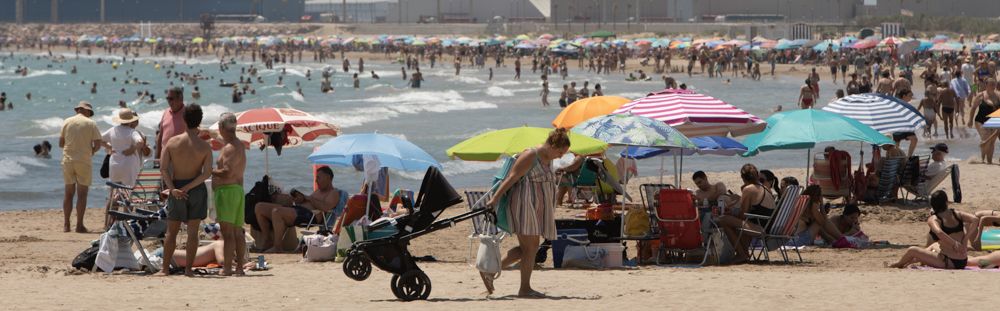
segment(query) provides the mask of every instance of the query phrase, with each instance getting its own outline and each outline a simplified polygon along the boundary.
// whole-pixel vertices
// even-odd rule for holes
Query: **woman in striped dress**
[[[519,246],[510,250],[502,262],[502,267],[506,267],[520,261],[521,282],[518,296],[525,298],[540,298],[545,296],[531,288],[530,280],[534,265],[534,259],[539,247],[540,237],[552,240],[556,239],[556,230],[554,218],[554,211],[556,204],[557,177],[551,168],[551,163],[554,159],[562,157],[571,147],[567,129],[555,129],[549,136],[544,144],[537,148],[526,150],[519,154],[506,179],[501,182],[500,186],[488,204],[493,207],[505,193],[509,192],[509,212],[511,229],[518,239]],[[493,292],[492,278],[486,275],[482,275],[489,294]]]

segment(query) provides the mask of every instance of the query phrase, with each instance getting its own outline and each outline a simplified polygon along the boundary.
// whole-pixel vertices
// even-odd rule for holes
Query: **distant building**
[[[368,23],[375,23],[386,22],[387,20],[390,5],[395,5],[396,0],[352,0],[346,1],[340,0],[307,0],[305,3],[305,15],[309,15],[312,22],[345,22]]]
[[[251,15],[259,15],[271,22],[298,22],[304,13],[305,0],[0,0],[0,22],[46,23],[123,22],[151,21],[158,22],[198,22],[202,14]]]

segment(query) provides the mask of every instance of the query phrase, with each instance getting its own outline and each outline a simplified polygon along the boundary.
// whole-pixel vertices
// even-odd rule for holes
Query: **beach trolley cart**
[[[388,222],[382,222],[371,226],[369,230],[377,230],[387,226],[395,226],[396,233],[389,236],[368,240],[355,242],[350,248],[342,269],[349,278],[359,281],[366,280],[370,275],[372,265],[393,274],[390,285],[393,294],[401,300],[408,301],[428,298],[431,291],[431,280],[417,265],[407,248],[412,239],[443,229],[450,227],[459,222],[493,212],[488,209],[475,209],[447,219],[437,220],[438,216],[446,209],[462,202],[462,197],[452,187],[437,168],[429,167],[424,177],[411,213],[394,219]]]

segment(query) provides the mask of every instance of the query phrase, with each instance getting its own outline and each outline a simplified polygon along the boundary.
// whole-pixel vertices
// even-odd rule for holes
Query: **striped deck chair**
[[[888,201],[896,198],[895,193],[900,184],[900,175],[906,158],[900,157],[890,157],[882,159],[878,170],[879,174],[878,186],[876,191],[871,195],[867,195],[865,202],[876,204]]]
[[[907,195],[903,198],[908,200],[910,195],[914,196],[914,201],[924,201],[928,200],[931,193],[947,178],[951,175],[954,165],[948,166],[940,173],[930,178],[926,176],[928,165],[930,162],[930,157],[921,157],[917,164],[918,166],[916,172],[909,173],[915,176],[906,176],[910,178],[903,183],[902,187]]]
[[[848,165],[843,166],[839,173],[840,177],[839,186],[835,186],[832,169],[829,161],[825,157],[823,152],[814,156],[814,162],[813,166],[814,172],[812,177],[822,189],[823,197],[831,200],[840,198],[844,198],[845,202],[850,201],[853,185],[851,168],[848,161]]]
[[[794,239],[794,232],[796,228],[796,222],[804,209],[805,205],[799,206],[800,202],[808,202],[808,197],[800,196],[803,189],[801,186],[792,185],[787,187],[781,200],[773,215],[764,215],[746,214],[747,218],[763,219],[767,220],[765,225],[764,232],[754,232],[750,230],[742,230],[759,235],[758,240],[763,243],[759,249],[755,248],[751,249],[751,258],[758,261],[762,255],[765,261],[770,261],[769,255],[769,251],[775,250],[779,250],[785,262],[789,261],[786,251],[782,246],[789,240]],[[801,254],[798,259],[801,261]]]
[[[501,231],[494,222],[490,221],[483,213],[482,215],[475,216],[471,219],[472,229],[468,237],[470,241],[470,249],[466,261],[471,264],[476,255],[479,243],[479,237],[482,235],[499,236]],[[485,191],[466,191],[465,194],[467,203],[470,211],[485,208],[488,200]]]

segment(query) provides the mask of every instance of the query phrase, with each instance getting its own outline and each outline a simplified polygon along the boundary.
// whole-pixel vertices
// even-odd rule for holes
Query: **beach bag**
[[[93,270],[99,249],[99,245],[95,245],[85,250],[76,256],[73,260],[71,265],[76,269],[83,270]]]
[[[625,235],[631,237],[644,236],[648,234],[650,230],[649,215],[645,208],[641,207],[630,207],[626,213],[625,218]]]
[[[319,262],[332,260],[336,257],[337,251],[337,240],[333,240],[338,236],[327,236],[318,234],[304,236],[303,238],[305,246],[305,250],[303,253],[303,261],[308,262]]]
[[[109,178],[110,174],[109,168],[109,164],[111,155],[107,154],[103,160],[102,165],[100,169],[100,176],[105,179]]]
[[[566,247],[562,260],[562,268],[596,269],[603,269],[607,252],[604,248],[596,247],[591,247],[580,245],[572,245]]]
[[[480,243],[477,254],[476,267],[480,272],[494,275],[494,279],[499,278],[501,271],[501,265],[500,244],[503,238],[503,234],[498,235],[480,235],[478,236]]]
[[[256,216],[255,209],[256,204],[262,202],[273,202],[269,190],[269,176],[265,175],[262,180],[255,183],[255,184],[245,196],[245,209],[244,222],[251,225],[252,229],[259,231],[260,229]]]

